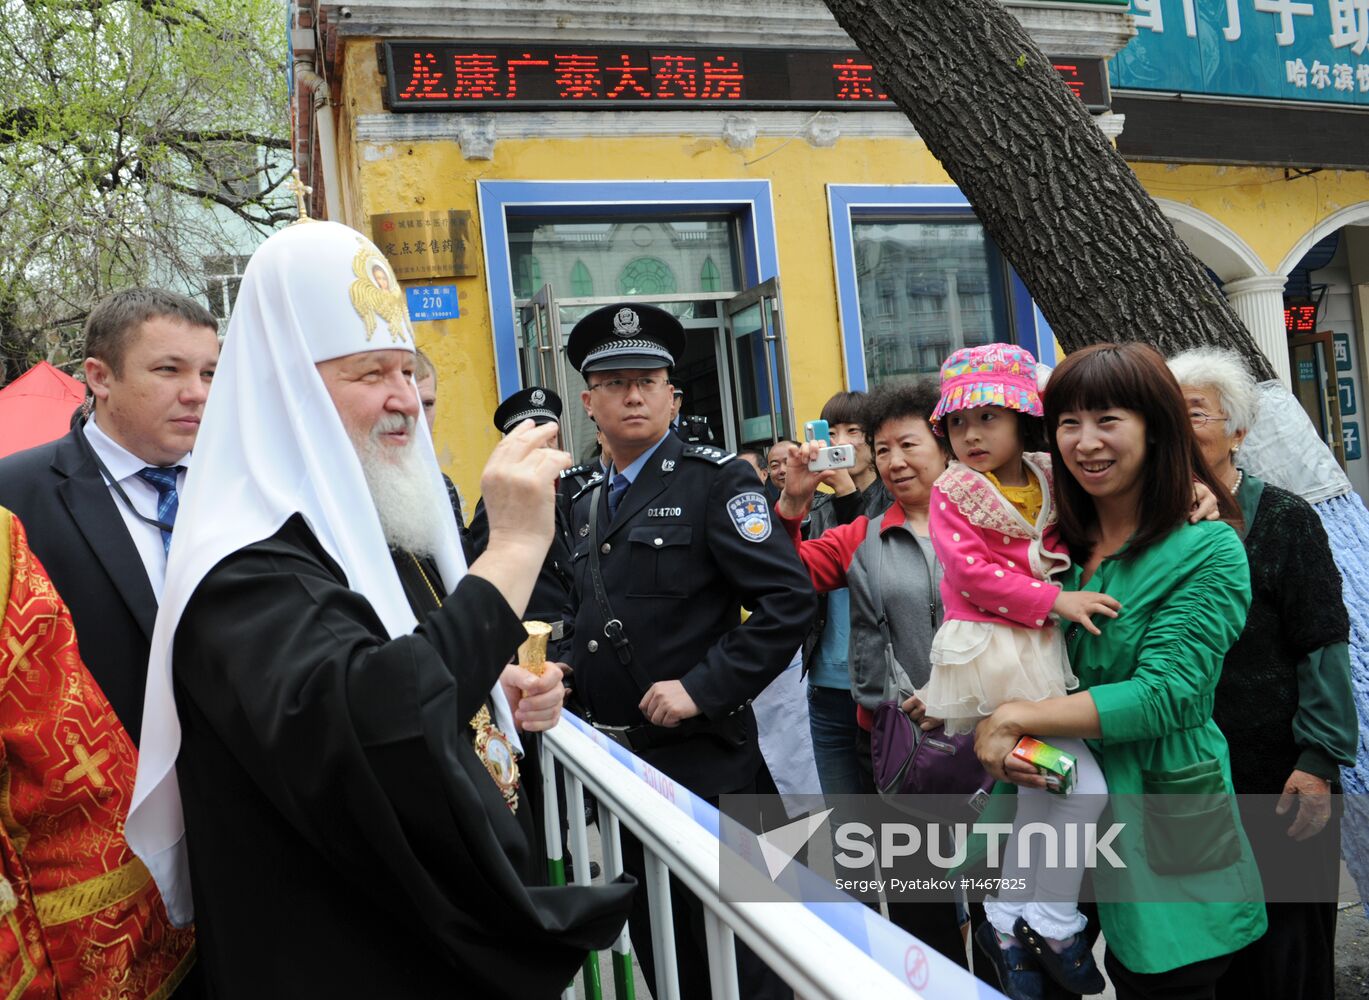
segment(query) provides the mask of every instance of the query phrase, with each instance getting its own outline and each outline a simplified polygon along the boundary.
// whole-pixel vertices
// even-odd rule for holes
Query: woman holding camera
[[[871,565],[881,561],[880,594],[897,659],[915,686],[925,684],[930,674],[929,651],[941,618],[940,573],[929,535],[929,503],[933,484],[947,468],[948,454],[946,440],[935,435],[928,421],[941,396],[935,379],[881,387],[870,394],[863,409],[864,424],[879,477],[894,502],[881,515],[857,517],[849,523],[830,527],[817,538],[802,541],[800,531],[822,474],[807,469],[817,445],[791,446],[784,486],[776,510],[820,593],[850,588],[849,670],[858,723],[856,750],[863,792],[875,792],[871,754],[871,733],[875,708],[887,697],[885,643],[871,587]],[[967,960],[953,900],[939,902],[890,904],[890,919],[964,967]],[[914,720],[923,717],[921,705],[915,701],[908,706]]]

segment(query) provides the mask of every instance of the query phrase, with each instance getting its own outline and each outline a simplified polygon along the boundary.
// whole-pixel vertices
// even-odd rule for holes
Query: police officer
[[[596,466],[577,466],[562,473],[558,493],[556,525],[557,529],[529,603],[525,618],[543,621],[553,625],[553,638],[560,638],[562,614],[569,595],[571,581],[570,570],[573,539],[570,526],[570,498],[587,484]],[[550,422],[559,424],[563,405],[557,393],[543,387],[531,386],[510,394],[494,412],[493,424],[501,434],[507,434],[525,420],[532,419],[539,425]],[[488,543],[489,525],[482,498],[475,510],[469,529],[473,558],[483,553]]]
[[[693,444],[697,443],[718,444],[717,438],[705,415],[686,415],[681,413],[684,394],[682,389],[673,386],[672,416],[671,429],[687,443]]]
[[[809,578],[784,532],[777,530],[752,468],[714,446],[687,443],[671,432],[670,370],[685,348],[685,330],[670,313],[647,305],[619,304],[595,310],[574,326],[567,347],[568,358],[587,379],[581,401],[604,435],[613,462],[608,474],[576,500],[572,597],[566,616],[568,635],[560,656],[573,666],[577,696],[595,724],[689,790],[714,802],[721,794],[754,792],[762,763],[750,700],[787,666],[807,629],[816,604]],[[673,894],[682,997],[709,997],[708,968],[699,903],[679,887]],[[738,943],[738,969],[743,996],[786,996],[783,984]],[[639,893],[631,920],[632,939],[648,983],[654,982],[645,893]],[[641,877],[641,846],[624,833],[625,867]],[[739,624],[742,605],[752,612],[745,624]]]

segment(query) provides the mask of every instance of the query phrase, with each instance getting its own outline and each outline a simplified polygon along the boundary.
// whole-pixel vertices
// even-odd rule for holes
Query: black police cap
[[[539,425],[549,422],[559,423],[562,410],[562,402],[557,394],[543,387],[531,386],[515,392],[505,399],[494,412],[493,423],[497,430],[506,434],[524,420],[531,418]]]
[[[685,331],[678,319],[665,310],[652,306],[633,303],[620,303],[595,309],[575,324],[567,344],[567,355],[570,362],[581,373],[614,369],[647,369],[672,368],[683,355],[685,348]]]

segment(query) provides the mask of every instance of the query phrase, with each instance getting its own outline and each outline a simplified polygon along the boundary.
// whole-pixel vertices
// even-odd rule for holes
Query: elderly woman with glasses
[[[1244,631],[1225,657],[1212,715],[1229,743],[1234,788],[1238,794],[1281,796],[1243,800],[1242,811],[1248,830],[1268,825],[1271,811],[1286,818],[1288,839],[1275,854],[1257,850],[1266,886],[1277,885],[1276,867],[1288,871],[1295,858],[1298,872],[1317,873],[1305,896],[1326,902],[1267,904],[1268,932],[1236,955],[1217,988],[1217,997],[1313,998],[1334,996],[1335,899],[1339,854],[1339,824],[1332,816],[1332,792],[1337,790],[1338,766],[1354,763],[1358,731],[1350,678],[1348,617],[1341,597],[1341,582],[1322,523],[1305,500],[1243,472],[1236,460],[1259,405],[1255,382],[1239,357],[1231,352],[1204,348],[1179,354],[1168,362],[1183,392],[1200,447],[1214,475],[1233,493],[1243,515],[1242,535],[1250,569],[1253,597]]]

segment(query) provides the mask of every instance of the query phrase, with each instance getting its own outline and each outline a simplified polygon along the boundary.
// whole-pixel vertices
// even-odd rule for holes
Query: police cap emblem
[[[640,333],[641,325],[637,312],[628,307],[623,307],[615,315],[613,321],[613,332],[620,337],[631,337]]]
[[[535,406],[541,406],[545,402],[546,396],[545,392],[540,388],[538,389],[534,389],[530,397],[531,403]]]
[[[747,492],[735,496],[727,502],[727,511],[740,535],[746,540],[759,543],[768,538],[772,530],[772,524],[769,506],[764,496],[757,492]]]

